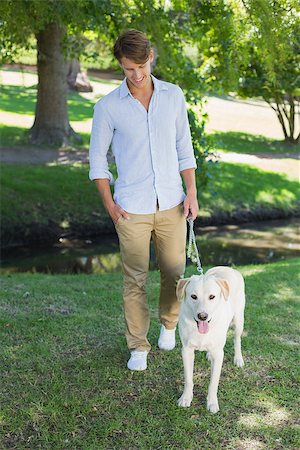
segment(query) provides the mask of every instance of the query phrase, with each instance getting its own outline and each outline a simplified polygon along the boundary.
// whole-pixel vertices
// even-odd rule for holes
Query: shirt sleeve
[[[191,135],[188,118],[186,104],[184,94],[180,88],[179,93],[178,104],[176,120],[176,147],[178,156],[179,168],[180,173],[183,170],[190,168],[195,168],[197,167],[193,149]]]
[[[113,176],[108,167],[107,154],[112,140],[114,129],[108,114],[101,100],[95,103],[90,142],[89,157],[90,167],[89,176],[90,180],[101,178],[107,178],[110,180],[110,184],[113,184],[114,180]]]

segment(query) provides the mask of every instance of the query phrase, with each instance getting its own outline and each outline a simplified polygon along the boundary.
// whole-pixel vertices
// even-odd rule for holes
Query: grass
[[[243,132],[227,131],[229,132],[215,132],[210,134],[213,146],[218,150],[227,151],[238,153],[255,154],[260,154],[269,153],[274,154],[275,158],[277,153],[293,152],[299,152],[300,146],[293,145],[293,146],[287,144],[282,140],[276,140],[260,135],[255,135]]]
[[[112,229],[112,224],[105,212],[94,185],[88,178],[88,166],[79,164],[69,165],[37,166],[9,165],[2,164],[2,235],[5,241],[9,241],[17,235],[24,236],[30,232],[30,228],[34,228],[35,239],[39,240],[39,229],[48,228],[48,237],[60,227],[66,231],[80,231],[81,234],[98,233],[106,229]],[[208,189],[203,192],[199,186],[200,220],[207,220],[211,218],[227,220],[241,215],[262,214],[263,209],[267,215],[273,210],[283,210],[287,216],[296,211],[299,206],[299,186],[297,182],[289,179],[284,175],[265,171],[243,164],[220,163],[213,169],[211,182]],[[47,234],[44,230],[42,238]],[[113,166],[112,171],[117,171]]]
[[[27,136],[29,131],[27,128],[16,126],[11,126],[0,124],[0,146],[3,148],[9,148],[20,149],[20,151],[24,148],[37,148],[30,144],[29,145]],[[76,141],[76,148],[74,145],[63,149],[66,150],[72,150],[77,149],[89,151],[88,150],[90,139],[90,133],[80,132],[78,133],[83,141],[79,145]],[[39,145],[38,148],[41,149],[51,147],[44,145]]]
[[[269,209],[274,208],[278,208],[287,211],[295,206],[299,200],[299,185],[297,180],[292,180],[282,173],[269,172],[246,164],[220,163],[211,169],[211,174],[212,178],[207,190],[200,193],[199,201],[203,209],[203,213],[210,215],[214,215],[219,211],[231,214],[238,210],[246,212],[259,208]]]
[[[36,86],[29,86],[31,87],[9,85],[5,86],[1,85],[0,89],[1,95],[0,110],[21,115],[34,115],[35,113],[36,98],[37,92]],[[78,93],[73,91],[68,91],[68,105],[69,121],[81,121],[91,119],[93,112],[93,108],[94,102],[82,96]]]
[[[299,411],[297,382],[299,378],[296,350],[299,343],[298,327],[299,319],[299,259],[265,265],[240,267],[246,282],[247,302],[243,343],[245,366],[242,370],[233,366],[233,333],[229,332],[219,390],[220,411],[216,416],[206,411],[205,400],[209,379],[209,365],[203,353],[197,353],[195,364],[195,395],[191,409],[181,409],[175,404],[183,389],[183,371],[179,345],[169,354],[157,350],[156,341],[159,330],[157,315],[157,301],[159,289],[159,275],[157,271],[149,273],[147,289],[152,318],[149,335],[153,348],[149,356],[149,367],[145,373],[131,373],[125,368],[128,354],[125,344],[121,292],[121,274],[89,275],[64,275],[18,274],[2,276],[1,302],[2,382],[1,427],[1,448],[98,449],[295,449],[300,447],[298,420]],[[187,275],[194,271],[189,268]]]

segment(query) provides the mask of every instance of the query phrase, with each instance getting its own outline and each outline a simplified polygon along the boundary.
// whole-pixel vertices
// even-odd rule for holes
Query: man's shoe
[[[131,351],[131,356],[127,364],[128,369],[135,371],[142,371],[146,369],[147,367],[147,356],[148,352],[146,351],[139,351],[133,350],[135,351]]]
[[[163,350],[169,350],[167,351],[174,349],[176,344],[175,335],[176,328],[169,330],[164,327],[162,324],[161,328],[158,343],[159,348]]]

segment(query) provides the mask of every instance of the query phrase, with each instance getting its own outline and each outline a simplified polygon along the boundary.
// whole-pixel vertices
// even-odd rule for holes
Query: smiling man
[[[131,370],[145,370],[147,366],[147,356],[151,347],[147,337],[150,320],[145,288],[149,264],[151,237],[154,244],[161,277],[159,312],[161,327],[158,345],[162,350],[172,350],[175,346],[175,333],[179,311],[179,305],[176,295],[176,283],[185,272],[186,218],[191,215],[195,219],[198,214],[198,208],[195,178],[196,163],[192,146],[184,95],[178,86],[155,78],[151,73],[151,64],[155,57],[149,40],[144,33],[131,29],[121,34],[114,45],[114,54],[123,70],[125,78],[119,87],[98,101],[95,106],[90,146],[90,179],[95,181],[104,205],[114,223],[119,239],[124,279],[124,288],[123,295],[127,344],[131,354],[127,367]],[[111,144],[117,167],[118,176],[115,183],[108,167],[107,152]],[[114,182],[114,194],[112,198],[110,186]],[[182,177],[186,188],[186,194],[183,189]]]

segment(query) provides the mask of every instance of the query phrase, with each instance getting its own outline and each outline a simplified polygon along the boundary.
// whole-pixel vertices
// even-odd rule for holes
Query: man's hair
[[[144,33],[140,31],[134,29],[130,29],[123,32],[117,39],[114,45],[113,52],[116,59],[120,62],[122,57],[126,57],[136,63],[144,63],[148,60],[151,48],[151,44],[150,41]]]

